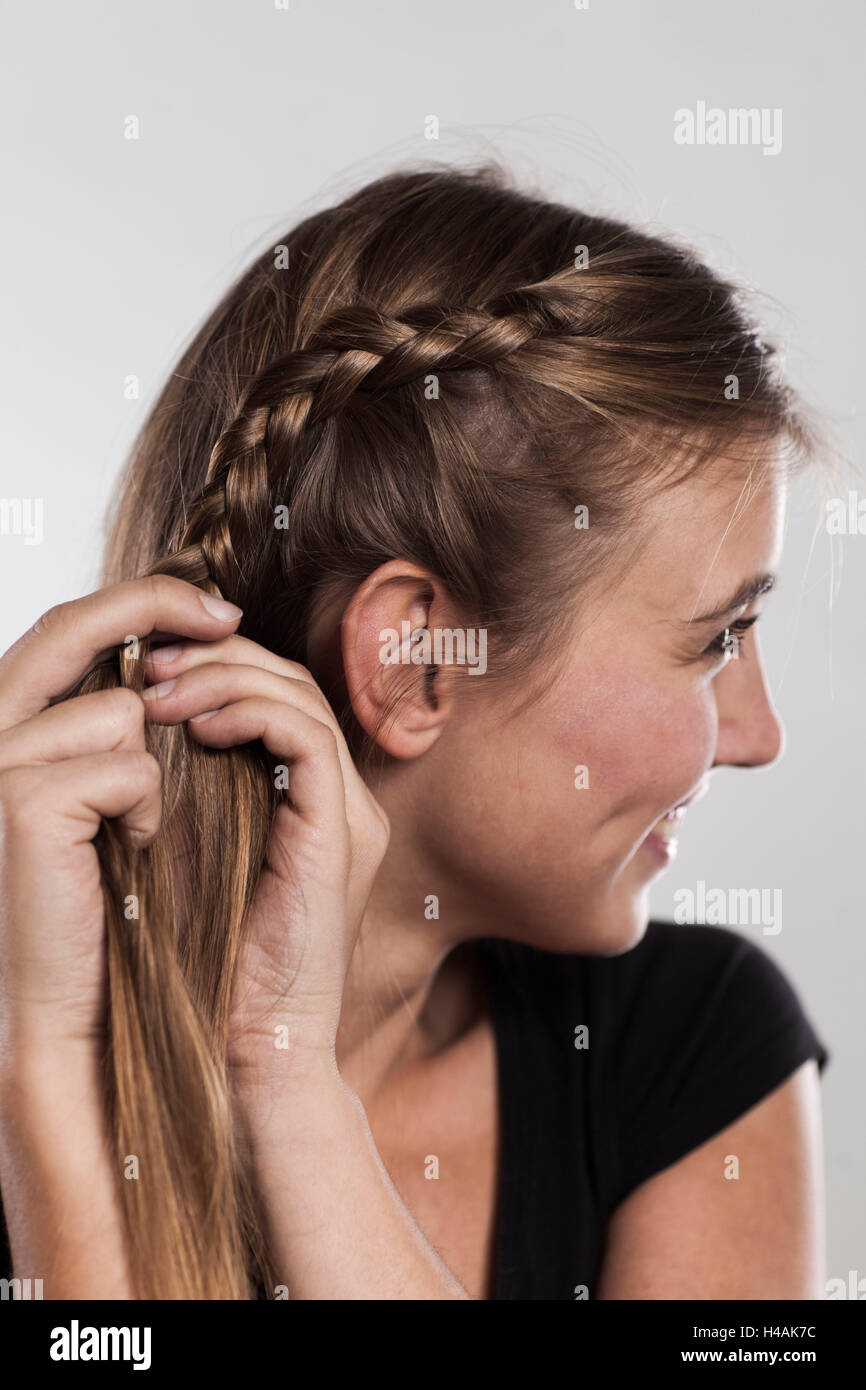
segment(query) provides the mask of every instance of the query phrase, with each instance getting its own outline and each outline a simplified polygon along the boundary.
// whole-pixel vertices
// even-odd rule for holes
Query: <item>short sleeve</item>
[[[812,1025],[793,986],[767,950],[728,928],[652,923],[621,980],[620,1012],[614,1069],[614,1148],[619,1166],[614,1188],[617,1203],[638,1185],[719,1133],[777,1088],[806,1060],[814,1057],[822,1073],[830,1058],[829,1052]]]

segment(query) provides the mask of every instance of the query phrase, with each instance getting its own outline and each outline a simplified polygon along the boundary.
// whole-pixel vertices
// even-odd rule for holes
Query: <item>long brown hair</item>
[[[409,558],[439,576],[454,599],[491,631],[491,672],[505,676],[549,639],[566,596],[605,571],[600,560],[630,553],[626,541],[650,485],[667,486],[738,447],[801,461],[815,451],[815,435],[737,290],[676,243],[521,192],[496,165],[467,171],[435,167],[392,173],[299,224],[248,268],[195,335],[150,412],[126,467],[106,555],[104,582],[153,573],[172,573],[242,606],[241,634],[307,666],[310,616],[323,596],[351,589],[389,558]],[[153,845],[133,853],[108,822],[98,839],[106,888],[109,992],[106,1098],[117,1142],[118,1173],[129,1155],[138,1156],[138,1181],[121,1181],[133,1283],[140,1298],[247,1298],[273,1290],[275,1276],[233,1125],[226,1058],[229,999],[246,915],[261,869],[277,795],[269,761],[259,744],[217,753],[194,743],[184,728],[148,727],[148,744],[164,768],[164,826]],[[143,643],[89,673],[78,690],[142,684]],[[339,699],[337,712],[362,759],[368,750]],[[591,524],[575,544],[574,511],[585,506]]]

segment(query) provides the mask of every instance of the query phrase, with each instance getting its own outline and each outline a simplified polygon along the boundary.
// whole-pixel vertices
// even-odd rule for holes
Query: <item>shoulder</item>
[[[638,947],[626,957],[594,963],[590,970],[604,979],[611,1016],[615,1018],[616,1118],[619,1160],[618,1198],[730,1125],[775,1090],[811,1058],[822,1071],[830,1056],[789,976],[764,946],[728,928],[654,922]]]
[[[588,1029],[585,1063],[597,1079],[598,1112],[592,1122],[609,1132],[608,1148],[614,1162],[606,1184],[612,1207],[642,1182],[728,1126],[776,1088],[811,1057],[823,1070],[830,1056],[791,980],[766,947],[727,927],[677,924],[653,919],[639,945],[615,957],[562,955],[511,942],[489,943],[499,974],[500,1013],[520,1016],[523,1036],[547,1038],[554,1032],[564,1045],[573,1047],[574,1025],[584,1023]]]
[[[497,939],[484,942],[486,957],[496,971],[500,989],[528,1003],[535,1001],[542,1007],[572,1006],[575,996],[604,1000],[606,1013],[636,1026],[651,1023],[662,1031],[681,1031],[689,1017],[697,1024],[709,1004],[723,1003],[731,1036],[741,1027],[745,1038],[761,1020],[754,1017],[755,1005],[768,1010],[774,1026],[785,1020],[795,1028],[803,1016],[802,1002],[789,977],[765,947],[729,928],[710,925],[683,925],[652,919],[640,943],[616,957],[555,953],[522,943]]]
[[[586,966],[589,975],[636,1028],[651,1024],[658,1038],[681,1035],[686,1026],[693,1048],[700,1039],[707,1050],[715,1034],[720,1044],[719,1062],[732,1060],[735,1055],[787,1028],[793,1033],[802,1031],[805,1020],[803,1003],[789,976],[764,945],[727,927],[652,921],[642,941],[632,950],[618,957],[592,958]]]
[[[680,1155],[675,1150],[668,1161],[637,1184],[612,1211],[606,1224],[604,1250],[594,1296],[603,1299],[821,1299],[825,1292],[825,1225],[819,1082],[815,1061],[808,1059],[753,1105],[721,1128],[714,1124],[708,1138]]]
[[[610,996],[619,1003],[614,1117],[616,1169],[603,1265],[596,1296],[607,1299],[652,1298],[819,1298],[823,1279],[823,1212],[819,1073],[830,1057],[789,977],[764,946],[727,928],[654,923],[624,972],[612,970],[617,982]]]

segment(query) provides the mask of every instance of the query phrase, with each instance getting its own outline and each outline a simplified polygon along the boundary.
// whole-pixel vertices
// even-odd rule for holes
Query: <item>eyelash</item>
[[[729,655],[736,660],[740,653],[741,642],[746,633],[757,621],[759,614],[750,618],[737,620],[724,629],[709,645],[704,651],[703,656],[709,658],[728,654],[727,642],[734,638],[735,644]]]

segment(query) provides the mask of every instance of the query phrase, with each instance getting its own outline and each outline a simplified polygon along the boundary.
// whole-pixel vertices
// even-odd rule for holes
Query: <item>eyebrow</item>
[[[772,589],[776,583],[776,576],[771,573],[766,573],[744,581],[726,602],[708,612],[687,621],[686,626],[717,622],[730,613],[746,606],[758,597]]]

